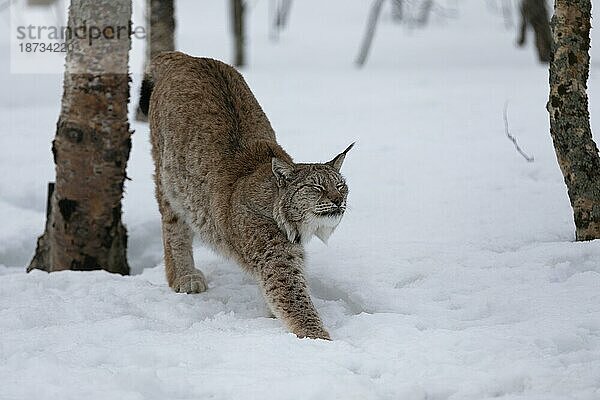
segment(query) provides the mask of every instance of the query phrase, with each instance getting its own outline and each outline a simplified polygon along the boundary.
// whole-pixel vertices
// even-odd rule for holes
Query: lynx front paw
[[[173,283],[172,288],[175,292],[182,293],[200,293],[206,291],[208,287],[206,280],[204,276],[201,272],[185,275],[177,278]]]
[[[324,329],[320,328],[322,329],[303,329],[297,330],[294,332],[298,337],[299,338],[307,338],[316,339],[331,340],[329,333]]]

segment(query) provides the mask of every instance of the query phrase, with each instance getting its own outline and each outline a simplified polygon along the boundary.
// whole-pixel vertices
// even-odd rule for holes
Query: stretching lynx
[[[322,164],[297,164],[277,143],[270,123],[241,75],[233,68],[216,60],[192,57],[178,52],[168,52],[155,57],[151,65],[152,82],[145,82],[143,90],[146,98],[141,107],[149,114],[153,158],[155,162],[156,195],[161,213],[166,274],[170,287],[177,292],[198,293],[207,289],[206,281],[201,271],[195,268],[192,253],[192,233],[198,234],[203,242],[219,253],[235,261],[258,280],[271,311],[298,337],[330,339],[309,296],[303,274],[304,244],[314,235],[325,241],[338,225],[345,211],[348,188],[339,170],[350,147],[330,161]]]

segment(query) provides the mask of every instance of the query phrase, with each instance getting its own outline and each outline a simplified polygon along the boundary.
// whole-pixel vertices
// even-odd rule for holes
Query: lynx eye
[[[318,191],[322,192],[326,189],[322,186],[317,184],[312,184],[308,185],[308,186]]]

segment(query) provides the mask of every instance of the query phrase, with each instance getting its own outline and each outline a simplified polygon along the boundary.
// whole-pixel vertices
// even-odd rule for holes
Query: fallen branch
[[[513,143],[515,148],[520,155],[528,162],[533,162],[535,157],[527,155],[520,147],[517,142],[516,138],[510,133],[509,128],[508,117],[507,113],[508,109],[508,101],[507,101],[504,106],[503,114],[505,130],[506,135],[511,142]]]

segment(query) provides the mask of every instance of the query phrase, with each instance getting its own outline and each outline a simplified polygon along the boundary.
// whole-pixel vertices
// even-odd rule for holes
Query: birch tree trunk
[[[576,239],[580,241],[600,238],[600,160],[597,147],[592,138],[588,110],[587,83],[590,60],[589,56],[591,15],[591,0],[556,0],[554,14],[551,23],[553,42],[550,70],[550,95],[547,107],[549,112],[551,133],[558,162],[564,177],[573,211],[576,230]]]
[[[62,105],[52,149],[56,172],[56,181],[50,199],[45,231],[38,241],[36,252],[28,268],[48,271],[104,269],[111,272],[128,274],[129,269],[126,257],[127,235],[121,220],[121,203],[126,166],[131,145],[127,113],[129,94],[128,53],[130,46],[129,25],[131,17],[131,0],[71,0],[68,26],[76,33],[69,39],[64,76]]]
[[[149,33],[146,37],[146,48],[144,74],[144,82],[148,82],[149,77],[147,71],[149,65],[153,57],[164,51],[171,51],[175,50],[175,41],[174,37],[175,31],[174,0],[147,0],[146,10],[147,16],[147,25]],[[138,105],[135,118],[139,121],[147,121],[147,116],[143,113]],[[146,89],[142,87],[142,91]]]

